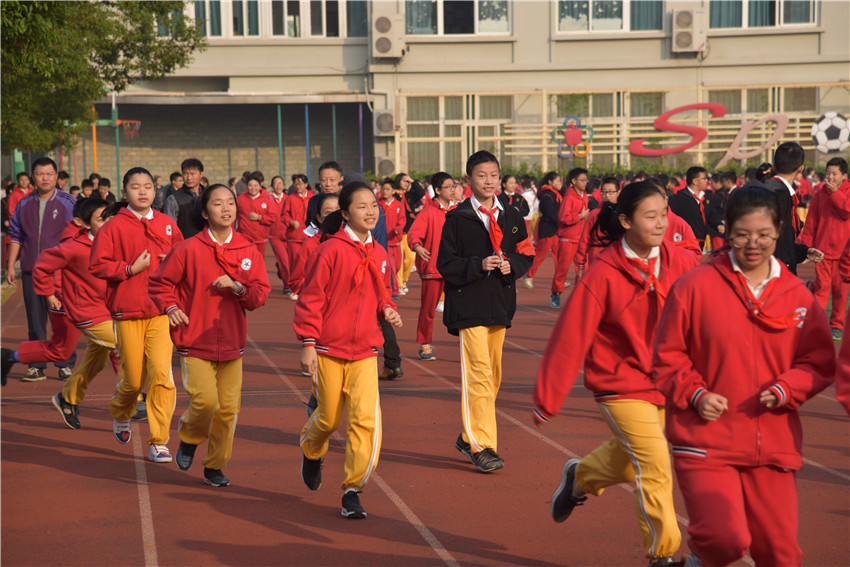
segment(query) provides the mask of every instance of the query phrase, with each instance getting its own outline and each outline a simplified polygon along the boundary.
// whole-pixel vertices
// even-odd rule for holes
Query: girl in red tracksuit
[[[602,181],[601,188],[599,192],[599,199],[600,206],[590,212],[583,226],[575,258],[575,263],[577,267],[577,278],[580,279],[583,275],[584,271],[592,262],[599,251],[599,247],[591,246],[592,242],[599,242],[602,235],[598,234],[593,234],[593,229],[604,202],[610,202],[616,204],[620,189],[619,181],[614,177],[607,177]]]
[[[351,182],[339,194],[340,210],[331,214],[324,222],[326,239],[309,258],[306,265],[304,286],[296,304],[293,325],[297,336],[303,343],[301,368],[315,375],[318,404],[302,430],[300,444],[303,454],[301,475],[310,490],[317,490],[321,484],[321,469],[329,438],[340,425],[344,410],[348,405],[348,419],[342,505],[342,516],[349,518],[362,518],[367,515],[359,500],[358,492],[365,486],[378,463],[382,434],[378,387],[377,353],[384,340],[376,317],[383,317],[394,326],[401,326],[401,319],[390,297],[390,267],[386,252],[373,242],[370,232],[376,225],[379,215],[379,206],[371,188],[364,183]]]
[[[524,282],[527,288],[533,288],[533,279],[539,267],[552,250],[553,258],[557,264],[558,252],[558,218],[563,196],[563,182],[561,176],[553,170],[545,175],[541,181],[541,188],[539,194],[539,217],[536,228],[537,234],[535,241],[535,256],[531,267],[524,278]]]
[[[383,181],[381,188],[381,197],[379,204],[384,211],[386,219],[388,252],[393,269],[397,271],[401,268],[402,258],[402,241],[406,219],[403,206],[401,202],[394,197],[399,188],[397,184],[392,180],[388,178]],[[413,250],[413,246],[410,246],[408,234],[408,246]]]
[[[333,212],[339,209],[337,193],[321,193],[318,198],[315,217],[303,231],[307,237],[301,244],[292,269],[289,283],[289,287],[293,295],[293,299],[297,299],[303,285],[305,264],[310,255],[316,250],[323,238],[322,226],[325,219]]]
[[[286,240],[286,229],[283,219],[283,208],[287,198],[283,178],[279,176],[274,176],[271,181],[271,186],[272,190],[270,194],[275,205],[275,212],[277,215],[277,219],[271,227],[269,235],[269,242],[271,246],[276,260],[278,276],[283,282],[283,292],[285,296],[291,294],[288,286],[290,266],[289,257]]]
[[[422,281],[421,301],[417,329],[418,357],[422,360],[436,360],[431,344],[434,322],[435,311],[444,289],[444,281],[436,266],[442,231],[445,220],[446,213],[453,208],[451,201],[454,191],[454,181],[448,173],[441,172],[434,174],[431,182],[436,195],[417,217],[408,233],[408,241],[410,248],[417,254],[416,267]]]
[[[193,223],[201,232],[174,247],[150,279],[149,289],[156,306],[169,317],[172,338],[181,360],[184,387],[190,395],[190,405],[179,421],[180,446],[174,460],[182,471],[191,467],[196,447],[209,439],[208,453],[204,461],[204,483],[214,486],[229,486],[229,480],[221,471],[230,460],[237,416],[241,403],[242,363],[247,337],[246,310],[253,310],[265,304],[270,288],[262,257],[252,242],[231,229],[236,217],[236,196],[226,185],[216,184],[204,190],[193,213]]]
[[[691,558],[689,565],[723,566],[738,560],[748,551],[757,565],[801,565],[802,551],[797,542],[798,512],[795,471],[801,468],[802,431],[797,408],[832,382],[836,362],[825,313],[804,284],[773,256],[782,223],[775,194],[761,186],[744,186],[731,193],[725,214],[731,248],[715,254],[710,263],[693,270],[673,286],[657,332],[653,363],[655,382],[666,397],[667,421],[666,433],[672,447],[677,478],[688,511]]]
[[[550,338],[534,390],[535,418],[543,424],[557,413],[583,366],[585,386],[591,390],[613,436],[584,458],[567,460],[551,505],[553,519],[563,522],[575,507],[586,500],[586,494],[600,495],[606,487],[625,482],[634,484],[634,504],[651,567],[669,565],[681,541],[673,500],[673,481],[667,442],[664,436],[664,398],[651,380],[652,341],[668,289],[678,278],[699,264],[691,254],[662,240],[667,227],[665,195],[647,181],[627,185],[619,195],[617,204],[604,203],[595,228],[607,243],[570,296]]]
[[[575,168],[568,173],[568,187],[559,211],[558,226],[558,252],[556,260],[556,268],[551,288],[550,307],[555,308],[560,308],[560,296],[565,287],[567,274],[570,266],[574,261],[583,227],[589,214],[588,203],[588,196],[585,190],[588,181],[587,170],[580,168]],[[577,280],[579,275],[577,271]]]
[[[261,178],[257,175],[250,175],[246,190],[237,198],[238,218],[238,224],[237,229],[245,238],[254,243],[261,256],[264,255],[271,229],[278,220],[277,206],[269,193],[261,187]]]
[[[293,181],[302,181],[296,184],[297,191],[287,196],[282,211],[282,223],[285,227],[290,266],[294,266],[297,254],[302,242],[307,238],[304,231],[307,226],[307,214],[308,204],[313,195],[308,189],[305,176],[297,174],[293,176]]]

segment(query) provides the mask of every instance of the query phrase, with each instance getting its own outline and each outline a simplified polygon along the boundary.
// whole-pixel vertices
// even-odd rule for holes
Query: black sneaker
[[[184,471],[189,469],[192,465],[195,452],[197,445],[187,443],[180,441],[179,447],[174,460],[179,468]],[[212,471],[216,469],[208,469]]]
[[[308,419],[313,414],[315,410],[318,406],[318,401],[316,397],[311,393],[310,398],[306,404],[306,408]]]
[[[27,371],[27,372],[21,380],[25,382],[33,382],[42,381],[46,379],[45,373],[43,369],[31,367]]]
[[[77,414],[77,407],[66,402],[61,393],[58,393],[52,397],[52,402],[55,408],[59,411],[62,416],[64,421],[69,428],[76,429],[80,429],[80,423]]]
[[[1,373],[0,378],[2,381],[2,386],[5,386],[7,381],[7,377],[14,363],[11,357],[12,350],[3,347],[0,351],[0,363],[2,363],[2,375]]]
[[[554,309],[556,309],[560,308],[560,293],[552,293],[550,296],[550,307]]]
[[[677,560],[671,556],[666,557],[658,558],[650,560],[649,567],[684,567],[685,563],[685,559]]]
[[[456,449],[467,457],[474,465],[475,463],[470,444],[464,441],[461,433],[458,437],[454,445]]]
[[[553,495],[551,503],[551,515],[556,522],[564,522],[570,515],[575,507],[580,505],[587,500],[587,496],[577,497],[573,496],[573,488],[575,476],[575,469],[580,460],[578,459],[570,459],[565,464],[562,471],[561,482]]]
[[[833,339],[837,341],[841,341],[843,335],[843,331],[841,329],[835,328],[831,328],[831,334]]]
[[[341,516],[352,519],[360,519],[364,518],[368,515],[359,500],[358,491],[354,490],[347,490],[342,497],[342,501]]]
[[[403,377],[403,372],[401,367],[392,368],[385,366],[379,376],[379,380],[392,380]]]
[[[504,468],[504,461],[492,448],[486,448],[480,452],[472,454],[471,460],[478,470],[485,473],[489,473]]]
[[[308,488],[313,491],[320,489],[322,479],[321,472],[323,461],[323,459],[318,459],[314,460],[307,457],[302,453],[302,462],[301,473],[302,479]]]
[[[61,367],[63,368],[59,368],[58,375],[58,379],[61,381],[67,381],[73,374],[72,369],[65,367]]]
[[[213,469],[204,467],[204,483],[216,487],[224,487],[229,486],[230,482],[228,478],[224,475],[220,469]]]
[[[142,421],[147,420],[148,416],[146,404],[146,393],[142,393],[142,400],[137,401],[137,406],[136,410],[131,418],[132,421]]]

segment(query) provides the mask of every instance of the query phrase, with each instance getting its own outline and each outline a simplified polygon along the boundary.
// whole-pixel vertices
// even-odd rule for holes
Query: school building
[[[821,114],[836,111],[850,118],[850,2],[811,0],[516,0],[400,0],[365,2],[357,0],[199,0],[187,3],[185,16],[196,20],[207,36],[208,48],[195,56],[192,64],[163,80],[137,84],[117,96],[119,118],[142,121],[136,138],[120,138],[120,167],[141,164],[166,177],[186,156],[201,158],[211,181],[225,181],[247,170],[261,169],[266,176],[304,172],[315,182],[320,163],[335,158],[344,168],[384,175],[400,171],[461,173],[467,156],[476,149],[491,149],[509,166],[538,165],[544,170],[582,164],[638,168],[659,161],[675,167],[768,160],[776,138],[801,142],[811,162],[821,164],[834,155],[817,152],[810,132]],[[62,156],[73,181],[94,168],[91,131],[78,147]],[[98,170],[112,178],[116,169],[114,128],[98,128]],[[96,107],[101,118],[109,118],[110,104],[106,99]]]

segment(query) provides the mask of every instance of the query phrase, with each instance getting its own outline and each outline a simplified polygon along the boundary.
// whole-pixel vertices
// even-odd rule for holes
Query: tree
[[[89,126],[94,118],[92,105],[113,89],[120,92],[136,81],[158,79],[190,62],[193,52],[205,47],[204,37],[191,20],[183,17],[184,1],[133,2],[51,1],[4,1],[0,3],[2,34],[2,54],[0,80],[0,113],[2,117],[2,151],[7,154],[14,148],[43,153],[59,145],[68,145]]]

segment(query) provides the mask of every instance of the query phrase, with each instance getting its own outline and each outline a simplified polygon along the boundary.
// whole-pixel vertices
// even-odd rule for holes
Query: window
[[[631,117],[650,117],[655,118],[663,112],[663,93],[657,92],[652,92],[648,93],[631,93],[630,99]]]
[[[406,33],[410,35],[464,35],[510,33],[509,13],[509,2],[505,0],[405,0]]]
[[[747,89],[747,113],[766,113],[769,109],[769,94],[768,89]]]
[[[557,7],[558,11],[557,18],[559,32],[614,31],[630,30],[635,31],[643,31],[662,30],[663,22],[663,0],[559,0]]]
[[[167,37],[171,35],[171,21],[175,22],[175,25],[180,25],[183,15],[181,11],[177,10],[173,10],[169,16],[165,16],[158,18],[157,22],[158,34],[159,37]]]
[[[479,117],[482,119],[503,119],[510,120],[512,116],[513,101],[511,96],[490,96],[482,95],[480,98],[480,112]]]
[[[784,88],[783,111],[788,112],[813,111],[817,110],[817,87],[803,87],[801,88]]]
[[[246,36],[259,36],[259,9],[258,0],[232,0],[232,23],[233,21],[232,34],[235,37]]]
[[[806,25],[815,23],[815,0],[709,0],[709,27],[713,29],[736,28],[758,28],[791,25]]]
[[[741,90],[719,90],[717,91],[709,91],[708,96],[708,102],[721,104],[725,106],[727,110],[727,115],[740,115],[742,111],[741,106]]]
[[[366,0],[348,0],[346,3],[347,37],[367,37],[369,28],[367,5]]]
[[[300,3],[298,0],[273,0],[271,7],[272,9],[272,36],[301,37],[301,26]]]
[[[195,5],[195,18],[197,27],[203,31],[204,35],[214,37],[219,37],[222,35],[221,18],[221,4],[220,0],[196,0]]]
[[[336,0],[310,0],[310,36],[339,37],[339,2]]]

